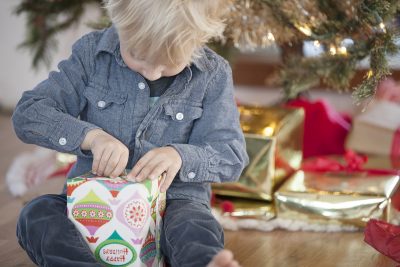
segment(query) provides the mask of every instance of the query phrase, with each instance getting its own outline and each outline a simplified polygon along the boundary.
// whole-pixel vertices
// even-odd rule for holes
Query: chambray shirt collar
[[[124,67],[127,67],[123,60],[120,52],[120,48],[118,34],[115,26],[111,26],[111,27],[105,30],[103,35],[100,40],[96,50],[96,55],[101,52],[107,52],[115,55],[118,64]],[[201,71],[206,71],[211,69],[211,63],[205,54],[204,49],[203,50],[203,54],[199,59],[194,60],[193,64]]]

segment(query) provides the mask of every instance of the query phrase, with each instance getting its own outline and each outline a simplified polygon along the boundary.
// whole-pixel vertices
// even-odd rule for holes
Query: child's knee
[[[56,212],[62,212],[65,208],[60,198],[56,195],[42,195],[32,200],[25,205],[21,210],[18,218],[17,225],[17,237],[25,233],[29,225],[31,225],[37,221],[43,218]]]

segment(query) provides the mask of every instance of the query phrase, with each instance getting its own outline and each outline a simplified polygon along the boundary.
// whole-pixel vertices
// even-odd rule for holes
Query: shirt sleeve
[[[12,120],[15,133],[23,142],[41,146],[61,152],[69,153],[84,157],[92,157],[91,151],[84,151],[79,148],[88,131],[99,127],[77,118],[86,105],[86,101],[82,94],[82,92],[86,85],[93,65],[93,54],[92,43],[88,34],[76,42],[72,48],[72,54],[68,59],[61,61],[58,65],[58,71],[52,71],[47,79],[43,81],[31,90],[25,91],[17,104],[12,116]]]
[[[224,60],[217,68],[214,76],[208,84],[207,91],[203,103],[203,110],[202,117],[195,121],[189,140],[188,144],[168,144],[177,150],[182,159],[182,166],[179,173],[179,179],[185,182],[229,182],[236,181],[249,161],[244,136],[240,126],[239,114],[234,97],[232,77],[232,72],[228,63]]]

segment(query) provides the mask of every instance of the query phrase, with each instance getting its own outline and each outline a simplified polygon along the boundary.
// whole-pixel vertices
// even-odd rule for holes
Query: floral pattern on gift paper
[[[107,203],[103,201],[91,190],[86,196],[75,204],[72,209],[72,214],[74,219],[85,227],[92,237],[100,227],[109,222],[112,218],[112,211],[110,207]],[[106,213],[110,215],[105,218],[99,215],[103,214]],[[90,239],[93,240],[93,238]]]
[[[124,210],[124,214],[125,218],[130,225],[136,228],[140,228],[144,223],[146,219],[147,215],[146,207],[145,206],[143,202],[139,200],[135,201],[135,200],[130,202],[125,206]]]
[[[147,221],[150,213],[150,208],[148,202],[136,191],[127,201],[120,205],[117,211],[117,217],[120,222],[127,226],[132,230],[135,235],[137,235],[141,232]]]

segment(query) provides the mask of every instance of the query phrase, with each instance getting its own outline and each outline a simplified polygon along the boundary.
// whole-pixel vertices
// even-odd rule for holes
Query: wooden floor
[[[226,231],[226,247],[232,250],[243,267],[271,266],[293,267],[313,266],[324,267],[337,266],[360,267],[377,266],[381,267],[396,266],[395,262],[380,254],[363,242],[363,233],[320,233],[275,231],[266,233],[253,231],[246,231],[230,232]],[[37,195],[44,193],[59,193],[63,183],[62,179],[56,179],[43,186],[34,190],[22,199],[14,199],[7,190],[4,179],[5,174],[14,157],[22,152],[31,150],[35,147],[23,143],[17,139],[13,132],[9,116],[0,114],[0,203],[3,203],[0,207],[0,267],[23,266],[34,266],[17,243],[15,235],[15,224],[20,209],[25,201]]]

